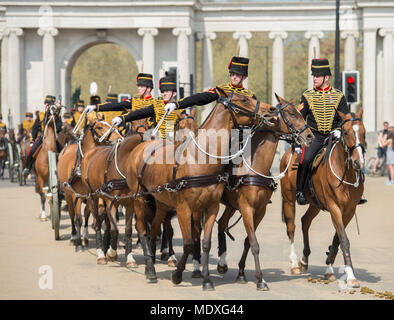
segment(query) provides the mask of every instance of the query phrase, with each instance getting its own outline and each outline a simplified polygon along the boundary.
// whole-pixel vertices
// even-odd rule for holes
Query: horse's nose
[[[269,110],[269,112],[273,113],[276,112],[276,108],[271,106]]]

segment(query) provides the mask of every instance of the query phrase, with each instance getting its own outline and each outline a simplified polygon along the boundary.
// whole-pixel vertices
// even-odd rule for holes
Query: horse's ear
[[[220,87],[216,87],[216,91],[220,96],[224,96],[227,97],[227,93]]]
[[[190,116],[194,118],[196,114],[197,108],[196,107],[192,107],[191,111]]]
[[[176,110],[175,110],[177,117],[180,118],[182,117],[181,112],[182,114],[182,111],[178,109]]]
[[[338,110],[337,111],[338,115],[340,116],[342,120],[346,120],[347,116],[349,115],[350,117],[350,112],[349,114],[345,114]]]
[[[357,118],[360,118],[361,120],[363,113],[363,108],[361,107],[357,113]]]
[[[282,105],[286,103],[286,101],[281,97],[275,93],[275,96],[279,103],[280,104]]]

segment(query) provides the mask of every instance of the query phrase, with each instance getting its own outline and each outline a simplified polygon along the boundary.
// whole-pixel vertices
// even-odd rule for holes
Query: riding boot
[[[298,204],[300,205],[304,205],[308,204],[308,202],[304,194],[305,187],[305,183],[307,172],[306,168],[304,168],[304,166],[300,164],[297,171],[296,186],[296,199]]]
[[[361,205],[369,201],[364,197],[364,196],[363,194],[360,200],[359,199],[358,205]]]
[[[39,147],[42,143],[42,138],[40,137],[41,138],[37,139],[29,151],[28,154],[26,161],[26,166],[23,171],[22,173],[24,177],[27,177],[29,174],[32,168],[34,163],[34,159],[33,156],[35,152]]]
[[[63,147],[56,139],[56,143],[57,151],[59,154],[60,152],[63,148]]]

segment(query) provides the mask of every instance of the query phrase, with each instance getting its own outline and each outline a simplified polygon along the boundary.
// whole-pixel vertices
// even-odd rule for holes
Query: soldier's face
[[[151,88],[150,87],[142,86],[137,86],[137,92],[139,96],[149,96],[151,91]]]
[[[230,73],[230,80],[232,85],[235,86],[240,86],[242,83],[247,77],[239,74],[234,73]]]
[[[78,112],[82,113],[84,110],[84,108],[82,107],[78,107]]]
[[[325,75],[327,76],[313,76],[314,87],[317,88],[323,88],[327,87],[328,84],[329,76]]]
[[[168,101],[167,102],[175,98],[176,94],[176,92],[174,92],[171,90],[165,90],[167,91],[163,91],[162,96],[164,101]]]

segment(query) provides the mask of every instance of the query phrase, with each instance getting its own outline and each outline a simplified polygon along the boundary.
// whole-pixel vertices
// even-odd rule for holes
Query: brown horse
[[[26,163],[31,142],[31,136],[30,132],[26,132],[20,143],[20,148],[21,152],[20,157],[21,155],[22,170],[26,167]],[[22,177],[22,184],[26,185],[26,178],[23,174]]]
[[[57,170],[58,177],[60,188],[64,193],[64,197],[67,205],[72,226],[70,245],[75,245],[76,252],[82,251],[84,246],[86,247],[88,243],[88,220],[90,213],[87,209],[84,212],[85,223],[83,233],[83,240],[81,236],[82,217],[81,212],[81,204],[88,194],[88,190],[82,182],[80,176],[76,174],[78,164],[77,153],[79,152],[82,159],[87,152],[100,144],[97,140],[111,127],[106,122],[99,121],[92,124],[85,123],[83,134],[79,139],[77,143],[70,144],[63,149],[59,156]],[[119,137],[115,135],[111,136],[113,142]]]
[[[81,171],[84,187],[89,189],[91,196],[89,203],[93,214],[95,218],[95,223],[94,228],[96,233],[97,259],[97,264],[107,264],[106,258],[110,261],[115,261],[117,258],[118,237],[119,233],[117,225],[117,214],[119,205],[126,207],[126,224],[130,224],[130,228],[126,227],[130,232],[126,232],[125,236],[127,267],[136,267],[137,265],[131,253],[131,227],[133,210],[132,201],[131,197],[125,197],[129,192],[125,177],[127,164],[127,155],[141,142],[148,127],[146,119],[132,122],[133,131],[137,133],[129,136],[122,141],[121,136],[117,136],[117,143],[112,146],[106,146],[96,147],[87,152],[81,164]],[[101,234],[101,226],[105,219],[107,227],[104,238],[106,239],[106,235],[110,234],[110,244],[103,242]],[[97,205],[100,198],[104,203],[104,214],[100,214]]]
[[[178,163],[174,166],[174,153],[174,145],[166,142],[155,141],[139,144],[128,156],[127,182],[131,191],[136,197],[134,207],[137,219],[137,229],[144,253],[146,266],[145,274],[149,282],[157,282],[154,264],[154,250],[155,238],[160,228],[160,222],[168,211],[175,208],[182,234],[184,247],[183,255],[172,275],[172,283],[179,284],[182,280],[182,275],[188,257],[193,251],[193,239],[191,226],[193,217],[205,211],[203,250],[203,290],[213,290],[213,285],[209,278],[208,264],[212,230],[218,210],[224,186],[221,182],[227,178],[222,161],[208,161],[212,154],[198,155],[197,142],[193,137],[195,143],[182,144],[178,149],[186,162]],[[204,148],[211,151],[217,157],[229,159],[225,154],[228,150],[231,129],[241,126],[257,127],[263,124],[272,125],[267,119],[273,120],[275,108],[250,98],[235,93],[230,95],[217,87],[221,97],[215,108],[197,136],[199,142],[210,140],[205,144]],[[144,198],[138,195],[150,194],[155,198],[157,207],[156,214],[158,223],[153,223],[150,243],[144,221]],[[189,184],[186,188],[182,188],[185,184]],[[198,159],[205,163],[198,163]]]
[[[56,123],[60,115],[60,108],[53,106],[52,105],[50,110],[51,114],[48,118],[45,128],[43,136],[43,141],[41,145],[33,156],[35,160],[34,161],[34,169],[36,177],[36,182],[35,187],[36,193],[40,194],[41,202],[41,210],[40,221],[46,221],[48,220],[47,216],[45,212],[45,195],[43,191],[43,186],[47,183],[48,179],[48,151],[57,152],[56,139],[57,139],[56,128],[55,130]]]
[[[350,245],[345,231],[346,227],[355,214],[356,207],[363,193],[364,188],[362,170],[364,166],[365,128],[361,120],[363,111],[361,108],[354,118],[351,114],[345,115],[338,112],[343,121],[341,132],[341,138],[324,149],[322,153],[318,155],[315,161],[312,178],[315,196],[308,189],[306,194],[309,204],[309,208],[301,219],[304,244],[303,256],[298,265],[294,247],[295,215],[295,206],[296,170],[289,170],[281,181],[281,190],[283,201],[283,206],[282,210],[287,228],[287,232],[291,245],[290,259],[292,263],[290,272],[298,274],[307,271],[308,265],[308,259],[310,252],[308,231],[312,221],[322,209],[329,211],[336,232],[326,260],[327,268],[324,276],[328,279],[335,279],[334,271],[332,267],[338,250],[339,244],[343,253],[348,287],[359,287],[359,283],[355,277],[350,255]],[[296,156],[288,150],[282,157],[280,166],[282,170],[290,160],[290,167],[294,163]]]
[[[181,110],[176,110],[177,118],[177,120],[174,129],[176,134],[174,135],[175,137],[175,141],[182,141],[189,135],[189,131],[191,131],[195,133],[197,132],[198,128],[197,122],[195,121],[195,117],[197,109],[195,106],[188,115],[186,112],[181,112]]]
[[[307,126],[302,116],[294,105],[277,96],[279,103],[277,110],[280,116],[277,125],[270,129],[258,130],[251,140],[251,150],[250,154],[242,158],[244,160],[240,164],[233,168],[234,175],[223,194],[222,201],[226,206],[226,208],[218,223],[219,256],[218,271],[222,274],[227,272],[226,251],[226,243],[225,232],[228,226],[229,220],[238,209],[241,213],[247,235],[244,242],[244,251],[241,259],[239,263],[239,272],[237,278],[237,282],[242,283],[246,283],[245,273],[244,273],[246,257],[250,248],[254,257],[258,290],[268,290],[268,286],[264,280],[259,261],[259,245],[256,236],[255,231],[265,214],[267,205],[276,186],[276,179],[280,179],[281,174],[275,178],[271,176],[270,171],[280,137],[285,135],[295,140],[301,145],[310,145],[313,139],[313,135],[311,131]]]

